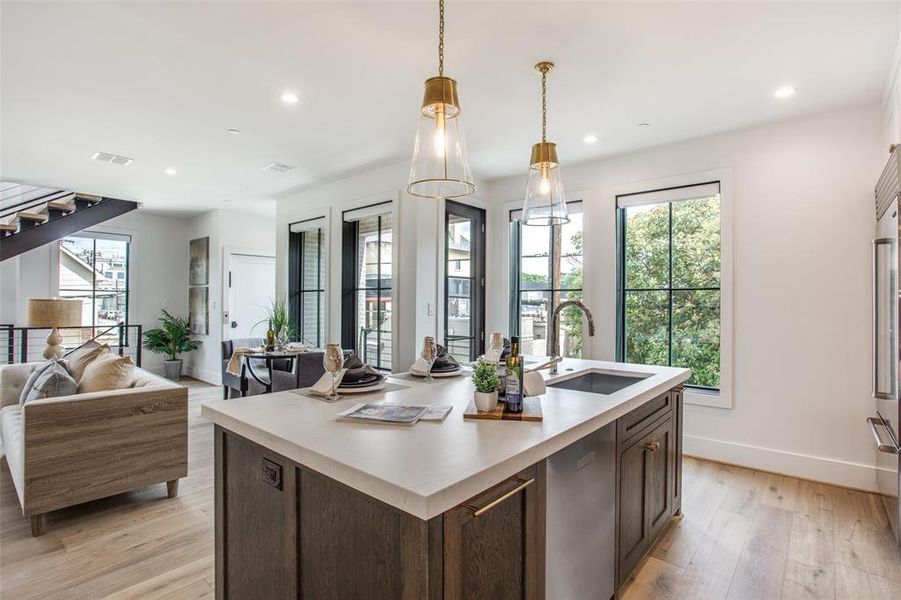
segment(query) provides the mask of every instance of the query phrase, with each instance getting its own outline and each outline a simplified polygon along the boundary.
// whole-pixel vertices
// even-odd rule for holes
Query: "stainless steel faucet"
[[[558,305],[553,312],[551,321],[550,342],[550,350],[549,354],[552,359],[560,357],[559,344],[559,323],[560,313],[562,309],[572,306],[578,308],[585,313],[588,321],[588,336],[593,337],[595,333],[595,328],[592,314],[585,304],[579,300],[566,300]],[[554,364],[549,374],[558,374],[557,364]]]

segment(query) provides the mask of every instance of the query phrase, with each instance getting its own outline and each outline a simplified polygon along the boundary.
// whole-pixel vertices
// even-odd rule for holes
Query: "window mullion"
[[[668,299],[668,366],[672,366],[673,352],[673,204],[669,202],[668,209]]]

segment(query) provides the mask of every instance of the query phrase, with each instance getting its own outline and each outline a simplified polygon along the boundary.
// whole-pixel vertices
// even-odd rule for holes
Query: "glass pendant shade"
[[[469,163],[455,80],[447,77],[432,77],[425,82],[425,91],[414,149],[407,191],[412,195],[433,198],[458,198],[472,194],[476,188]]]
[[[542,226],[562,225],[569,222],[560,166],[557,157],[555,144],[546,142],[533,145],[522,215],[523,225]]]

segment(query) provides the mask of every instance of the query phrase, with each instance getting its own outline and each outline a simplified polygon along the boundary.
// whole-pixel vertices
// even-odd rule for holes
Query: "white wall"
[[[444,296],[438,268],[442,259],[444,227],[444,201],[412,197],[404,191],[410,169],[407,160],[302,191],[279,200],[277,211],[277,293],[287,293],[288,271],[288,224],[304,219],[325,216],[329,218],[329,229],[326,240],[327,290],[326,339],[330,342],[341,342],[341,220],[343,211],[387,200],[394,201],[395,237],[395,280],[393,313],[395,338],[394,369],[405,370],[415,358],[420,340],[427,335],[442,337],[443,307],[438,299]],[[485,208],[478,195],[467,203]],[[477,181],[480,189],[485,186]]]
[[[187,275],[186,220],[154,215],[139,210],[120,216],[88,230],[131,235],[129,322],[142,325],[146,328],[156,326],[160,308],[186,315],[187,309],[187,294],[185,290]],[[57,243],[53,242],[35,249],[0,264],[0,276],[2,280],[2,303],[0,307],[0,322],[26,325],[26,310],[28,298],[48,298],[57,294]],[[162,373],[162,357],[145,352],[143,356],[143,367]]]
[[[874,105],[703,138],[581,164],[563,166],[567,190],[586,192],[585,279],[593,283],[584,294],[598,324],[598,333],[589,346],[593,358],[613,359],[615,340],[615,189],[623,185],[720,169],[731,171],[734,230],[734,409],[687,406],[684,424],[686,453],[864,489],[875,489],[875,459],[872,438],[865,422],[874,405],[871,396],[871,332],[870,256],[874,225],[872,190],[886,158],[881,145],[880,110]],[[507,299],[506,262],[506,216],[501,207],[507,201],[520,201],[525,182],[520,176],[490,182],[485,193],[495,215],[489,237],[493,239],[491,285],[500,291],[488,296],[493,305],[488,330],[507,330]]]
[[[221,343],[226,322],[223,311],[224,295],[227,291],[223,284],[225,277],[224,257],[228,251],[237,250],[252,254],[275,255],[274,218],[257,214],[234,211],[217,210],[204,213],[189,220],[186,225],[186,237],[182,243],[183,262],[187,265],[188,257],[188,244],[191,239],[209,236],[209,266],[210,274],[209,297],[209,335],[195,335],[194,338],[202,342],[198,350],[185,356],[185,374],[209,383],[221,384]],[[187,266],[179,282],[183,293],[185,306],[187,306],[188,285]]]

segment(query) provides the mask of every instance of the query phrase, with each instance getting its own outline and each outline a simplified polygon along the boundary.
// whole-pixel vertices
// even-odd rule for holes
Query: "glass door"
[[[484,352],[485,260],[485,210],[446,200],[445,271],[445,294],[444,327],[445,346],[452,355],[459,360],[473,360]]]

